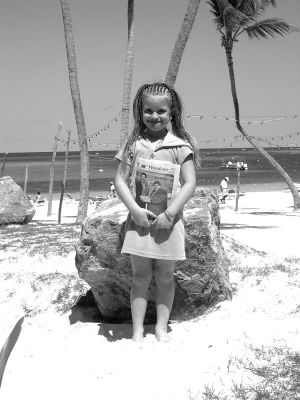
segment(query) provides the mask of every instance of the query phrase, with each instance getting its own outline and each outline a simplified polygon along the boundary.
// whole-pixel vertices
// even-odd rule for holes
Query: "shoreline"
[[[256,192],[284,192],[291,193],[289,188],[285,182],[279,181],[280,182],[264,183],[241,183],[240,188],[241,192],[251,193]],[[90,188],[89,193],[91,197],[102,196],[108,196],[109,189],[105,190],[97,190]],[[197,184],[197,189],[205,188],[218,190],[219,193],[219,185],[213,184],[209,184],[201,185]],[[64,198],[68,192],[69,193],[78,200],[80,196],[80,190],[71,190],[69,191],[65,191]],[[60,191],[54,191],[52,195],[54,200],[60,200]],[[236,190],[237,185],[232,179],[229,183],[228,188],[231,189]],[[48,192],[41,192],[43,198],[48,199]],[[33,199],[36,194],[37,193],[28,193]],[[300,185],[300,183],[295,182],[295,185]]]

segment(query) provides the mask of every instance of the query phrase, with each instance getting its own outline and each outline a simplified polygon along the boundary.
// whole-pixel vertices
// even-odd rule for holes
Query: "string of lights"
[[[249,125],[253,124],[257,124],[262,125],[266,123],[274,122],[282,120],[291,119],[295,119],[300,117],[300,115],[287,115],[285,116],[275,116],[272,118],[267,119],[263,120],[254,120],[256,119],[246,120],[243,119],[239,121],[245,123]],[[216,119],[236,122],[237,121],[234,117],[230,116],[207,115],[189,115],[188,114],[187,119],[195,118],[199,118],[200,120],[205,119]]]
[[[97,136],[102,133],[106,132],[111,126],[112,123],[114,123],[118,122],[120,116],[122,111],[120,111],[116,116],[109,121],[105,123],[105,125],[101,126],[103,127],[99,129],[92,134],[87,136],[88,139],[93,138]]]
[[[249,135],[250,138],[263,142],[271,146],[283,147],[284,144],[290,146],[292,145],[289,140],[289,144],[286,139],[293,139],[299,136],[300,132],[295,132],[293,133],[284,135],[276,136],[271,136],[265,137]],[[196,141],[200,144],[221,143],[229,143],[235,141],[235,142],[242,141],[246,141],[245,137],[240,134],[229,137],[216,138],[218,137],[207,139],[200,140]],[[104,149],[109,150],[118,150],[119,145],[114,143],[98,143],[100,142],[89,143],[92,148],[94,144],[98,147],[99,151]],[[58,138],[57,140],[64,145],[67,143],[67,139],[62,139]],[[300,147],[295,141],[293,147]],[[78,143],[74,140],[70,141],[74,144]],[[282,142],[286,142],[283,144]]]
[[[119,148],[118,144],[112,143],[99,143],[97,140],[98,135],[104,133],[111,128],[112,124],[118,122],[121,112],[117,116],[113,118],[91,135],[87,135],[87,139],[90,147],[97,146],[102,150],[105,148],[108,150],[116,150]],[[262,137],[260,136],[250,136],[252,138],[265,143],[271,146],[283,147],[283,141],[287,139],[292,139],[296,136],[300,135],[300,131],[283,135]],[[206,144],[213,143],[226,143],[234,141],[244,141],[245,139],[242,135],[238,134],[230,137],[216,137],[208,139],[198,140],[198,143],[202,143]],[[270,118],[258,121],[254,120],[240,120],[243,122],[250,124],[262,124],[287,119],[299,118],[300,115],[288,115],[284,116],[263,116]],[[201,120],[206,118],[211,119],[218,119],[235,121],[235,119],[229,116],[205,115],[191,115],[186,118],[200,118]],[[55,139],[62,144],[66,145],[68,139],[58,138]],[[77,141],[71,138],[70,144],[76,145]],[[299,144],[295,143],[293,147],[299,147]],[[277,143],[281,141],[281,145]],[[291,146],[291,143],[286,145]]]
[[[269,138],[265,138],[253,136],[250,137],[254,139],[255,140],[260,141],[260,142],[268,144],[271,147],[276,147],[280,148],[285,147],[291,147],[299,149],[300,145],[296,143],[292,144],[290,144],[284,143],[284,145],[275,141],[273,141],[277,139],[275,136],[275,138],[270,140]],[[283,140],[283,136],[280,140],[282,141]]]

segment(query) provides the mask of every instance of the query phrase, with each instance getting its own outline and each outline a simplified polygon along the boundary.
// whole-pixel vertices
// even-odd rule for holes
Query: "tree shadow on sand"
[[[222,230],[239,229],[261,229],[280,228],[279,226],[274,226],[266,225],[268,226],[260,225],[253,225],[243,224],[225,223],[221,223],[220,228],[221,232]]]
[[[26,225],[6,225],[0,227],[0,249],[4,251],[7,250],[12,251],[12,249],[23,250],[28,256],[41,255],[47,257],[54,255],[67,255],[72,251],[74,251],[74,244],[78,239],[81,227],[77,224],[71,224],[59,225],[51,223],[32,222]],[[18,257],[18,253],[16,252],[16,258]]]
[[[274,215],[290,217],[300,217],[300,213],[294,212],[292,210],[288,212],[286,211],[258,211],[248,212],[247,214],[263,216],[261,215]]]

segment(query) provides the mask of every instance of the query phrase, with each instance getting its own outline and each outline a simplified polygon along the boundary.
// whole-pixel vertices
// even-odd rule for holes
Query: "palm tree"
[[[67,0],[60,0],[62,12],[65,38],[68,66],[70,88],[76,122],[80,152],[81,168],[80,193],[80,197],[76,222],[80,223],[83,221],[87,214],[89,195],[89,160],[86,129],[81,101],[77,70],[75,47],[72,25],[71,11]]]
[[[123,88],[122,110],[121,119],[121,132],[120,145],[122,145],[126,140],[128,136],[129,120],[130,104],[132,81],[133,68],[134,54],[134,26],[133,22],[134,12],[134,0],[128,0],[128,10],[127,14],[128,24],[128,37],[126,58],[124,79]]]
[[[201,0],[190,0],[185,14],[184,19],[174,46],[165,80],[166,83],[172,86],[174,86],[177,76],[180,64],[186,44],[193,26],[194,22]]]
[[[289,187],[292,193],[294,202],[294,209],[300,209],[300,196],[291,178],[281,166],[264,148],[257,144],[241,125],[240,120],[239,104],[237,95],[232,55],[233,46],[241,34],[246,33],[250,39],[273,38],[278,35],[284,36],[286,34],[296,30],[296,29],[282,20],[277,18],[271,18],[260,20],[257,19],[266,9],[269,5],[276,6],[275,0],[209,0],[208,3],[211,7],[211,11],[215,18],[214,20],[221,35],[222,46],[225,48],[226,56],[229,72],[230,81],[235,113],[236,126],[239,131],[249,142],[254,147],[267,159],[274,168],[282,177]]]

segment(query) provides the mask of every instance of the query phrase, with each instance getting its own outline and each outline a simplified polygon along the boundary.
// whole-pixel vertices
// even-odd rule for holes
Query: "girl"
[[[133,279],[131,291],[131,309],[133,325],[133,340],[139,342],[143,340],[143,325],[148,299],[148,289],[154,272],[156,283],[156,302],[157,320],[155,328],[155,334],[158,341],[168,341],[167,326],[174,297],[174,271],[176,260],[185,260],[184,235],[184,229],[182,219],[182,210],[185,204],[192,196],[196,188],[195,165],[197,161],[197,150],[193,139],[183,126],[182,105],[180,98],[174,89],[163,83],[143,84],[137,92],[133,104],[134,126],[133,131],[126,144],[118,153],[116,157],[120,162],[115,180],[115,186],[119,196],[129,210],[125,237],[122,249],[122,253],[130,254],[133,273]],[[169,166],[173,165],[175,170],[180,168],[180,178],[181,188],[174,198],[166,203],[164,211],[160,210],[158,215],[146,207],[140,207],[135,200],[135,178],[138,166],[146,168],[147,161],[151,162],[151,171],[156,170],[160,172],[167,161]],[[160,178],[165,179],[165,188],[170,187],[169,178],[160,173]],[[153,187],[157,179],[153,180]],[[127,180],[131,181],[128,187]]]

